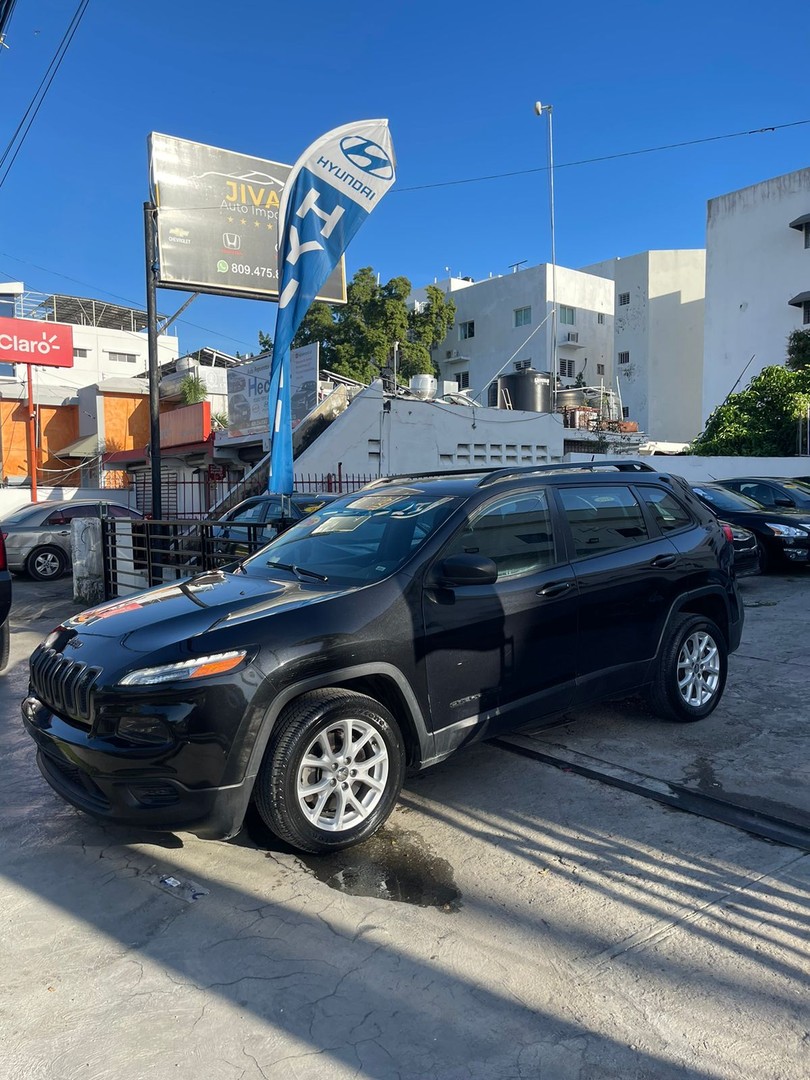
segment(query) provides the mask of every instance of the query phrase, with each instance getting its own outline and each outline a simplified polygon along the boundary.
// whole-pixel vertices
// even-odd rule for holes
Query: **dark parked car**
[[[703,719],[717,706],[725,687],[728,653],[739,646],[743,620],[730,543],[719,523],[682,480],[624,461],[612,471],[570,467],[516,469],[384,479],[319,509],[230,572],[209,572],[81,613],[57,628],[31,656],[30,690],[22,710],[44,777],[64,799],[107,820],[226,838],[238,831],[251,798],[271,830],[298,849],[322,853],[364,840],[380,826],[396,803],[406,768],[432,765],[471,741],[531,725],[571,707],[642,689],[659,716],[682,722]]]
[[[795,509],[810,515],[810,485],[799,480],[762,477],[748,477],[717,481],[720,485],[749,498],[767,508]]]
[[[292,525],[323,506],[335,496],[325,494],[297,495],[287,497],[271,494],[265,494],[246,499],[221,516],[212,532],[215,549],[218,554],[236,557],[242,557],[255,551],[259,547],[269,542]]]
[[[8,663],[10,644],[10,634],[9,617],[12,595],[11,577],[8,569],[4,538],[0,532],[0,671],[4,670]]]
[[[738,525],[734,525],[720,518],[721,524],[729,531],[734,550],[734,568],[738,577],[760,574],[760,557],[758,544],[756,536],[748,530]]]
[[[810,559],[810,512],[804,514],[794,510],[779,509],[769,510],[753,500],[730,490],[720,484],[708,483],[693,486],[694,493],[723,520],[733,525],[738,525],[754,533],[757,538],[760,557],[760,568],[763,573],[797,564],[806,565]]]
[[[36,580],[45,581],[60,578],[71,564],[71,523],[74,518],[97,517],[101,514],[115,518],[142,519],[142,513],[120,504],[107,501],[87,501],[77,498],[73,500],[51,501],[27,504],[15,510],[3,521],[2,528],[5,541],[9,568],[15,573],[26,573]]]

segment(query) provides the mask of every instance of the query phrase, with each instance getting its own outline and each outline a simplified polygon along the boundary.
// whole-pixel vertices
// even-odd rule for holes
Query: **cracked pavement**
[[[11,666],[0,687],[0,728],[5,773],[0,795],[0,1073],[3,1080],[201,1080],[519,1080],[800,1080],[810,1073],[807,940],[810,855],[486,745],[474,746],[408,783],[386,833],[388,844],[419,843],[428,857],[449,863],[462,899],[457,911],[350,894],[330,887],[293,855],[242,836],[231,842],[205,842],[187,834],[156,836],[102,825],[62,804],[40,777],[18,715],[28,653],[70,604],[66,583],[43,587],[16,580]],[[810,587],[807,580],[753,579],[745,594],[779,601],[751,615],[727,697],[714,717],[687,730],[664,727],[629,705],[579,713],[575,737],[620,755],[624,739],[639,760],[668,762],[675,774],[745,786],[740,761],[777,770],[780,745],[788,756],[767,797],[784,801],[808,756],[798,736],[810,681],[810,653],[797,627]],[[209,890],[192,903],[160,884],[167,875]]]

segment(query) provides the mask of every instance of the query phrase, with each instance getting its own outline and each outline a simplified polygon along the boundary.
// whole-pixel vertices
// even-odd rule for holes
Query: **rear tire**
[[[62,550],[55,546],[47,545],[35,549],[28,557],[26,563],[26,570],[30,577],[39,581],[48,581],[57,579],[63,575],[68,565],[67,557]]]
[[[10,648],[10,625],[8,617],[0,627],[0,672],[4,671],[8,663]]]
[[[712,620],[700,615],[685,613],[672,618],[663,640],[649,694],[651,707],[655,713],[665,719],[677,722],[691,722],[705,718],[716,708],[722,696],[726,681],[728,652],[726,642],[720,629]]]
[[[274,730],[255,784],[254,799],[262,820],[277,836],[301,851],[317,854],[340,850],[366,840],[382,825],[393,809],[404,779],[405,749],[401,733],[393,716],[374,699],[340,689],[326,689],[307,693],[281,713]]]
[[[757,544],[759,555],[759,569],[761,574],[765,574],[770,572],[772,568],[772,559],[762,542],[758,540]]]

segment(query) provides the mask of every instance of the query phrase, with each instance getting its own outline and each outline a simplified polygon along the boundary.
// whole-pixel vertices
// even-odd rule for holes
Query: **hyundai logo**
[[[379,145],[364,137],[355,135],[344,137],[339,144],[344,155],[355,167],[373,176],[383,180],[391,180],[394,175],[393,163],[385,152]]]

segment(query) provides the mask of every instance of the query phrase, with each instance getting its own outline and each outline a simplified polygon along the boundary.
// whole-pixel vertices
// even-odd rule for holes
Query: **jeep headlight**
[[[234,669],[240,665],[247,654],[247,650],[236,650],[204,656],[171,664],[134,670],[119,681],[119,686],[150,686],[168,682],[196,680],[225,673]]]

